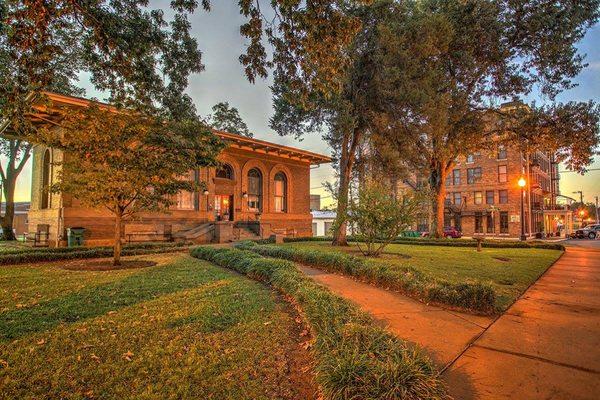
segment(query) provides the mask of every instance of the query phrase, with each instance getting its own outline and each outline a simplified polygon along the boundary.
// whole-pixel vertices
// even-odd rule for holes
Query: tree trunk
[[[119,213],[115,213],[115,222],[114,253],[113,266],[117,266],[121,265],[120,259],[122,247],[121,239],[122,233],[122,215]]]
[[[333,236],[333,246],[347,246],[347,220],[348,196],[350,176],[350,171],[346,169],[342,175],[340,175],[340,179],[338,191],[337,213],[336,218],[336,229]]]
[[[340,180],[338,190],[337,203],[337,212],[335,228],[332,245],[337,246],[348,246],[347,239],[347,222],[348,194],[353,167],[356,156],[357,147],[361,138],[362,132],[361,128],[356,127],[353,131],[345,132],[342,143],[342,153],[340,159]]]
[[[30,143],[25,143],[20,140],[8,139],[6,141],[7,153],[5,154],[7,158],[7,163],[5,169],[0,165],[0,175],[2,182],[2,189],[6,202],[6,208],[4,216],[0,220],[0,224],[2,227],[2,240],[16,240],[13,230],[14,214],[14,196],[16,185],[16,181],[19,175],[22,171],[30,156],[32,147]]]
[[[431,170],[429,181],[433,197],[432,201],[433,217],[433,221],[432,228],[430,232],[430,237],[436,237],[438,238],[443,237],[444,229],[444,220],[445,200],[446,194],[445,181],[447,173],[446,170],[445,163],[441,162],[436,162]]]
[[[2,190],[4,194],[6,203],[5,214],[0,220],[0,224],[2,228],[2,240],[16,240],[16,238],[13,230],[14,212],[15,205],[14,204],[14,195],[16,184],[16,177],[11,174],[7,174],[7,179],[4,180]]]

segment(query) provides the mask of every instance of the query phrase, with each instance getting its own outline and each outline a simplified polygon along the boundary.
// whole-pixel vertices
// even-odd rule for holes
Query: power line
[[[559,171],[559,173],[570,173],[577,172],[579,171],[569,170],[562,170],[564,171]],[[600,171],[600,168],[593,168],[585,171],[585,172],[596,171]]]

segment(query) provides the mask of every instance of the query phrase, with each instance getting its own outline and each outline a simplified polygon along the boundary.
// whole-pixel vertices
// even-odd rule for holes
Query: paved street
[[[580,240],[565,242],[568,247],[566,252],[511,308],[488,328],[474,344],[460,356],[444,374],[452,395],[457,399],[598,399],[600,395],[600,241]]]

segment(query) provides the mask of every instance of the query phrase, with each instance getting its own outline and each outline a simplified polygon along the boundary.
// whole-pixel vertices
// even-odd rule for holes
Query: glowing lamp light
[[[526,185],[526,181],[524,177],[521,177],[518,181],[518,186],[522,188],[524,188]]]
[[[209,194],[209,191],[208,190],[204,190],[203,194],[206,196],[210,195]]]
[[[585,210],[581,210],[580,209],[579,214],[581,217],[585,216]]]

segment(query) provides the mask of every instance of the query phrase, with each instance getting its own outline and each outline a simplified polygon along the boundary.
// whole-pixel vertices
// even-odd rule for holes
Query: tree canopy
[[[71,194],[86,207],[107,209],[115,218],[115,264],[119,262],[121,230],[122,222],[133,217],[141,211],[159,211],[167,209],[173,204],[173,196],[182,191],[198,191],[200,182],[189,174],[203,166],[216,165],[216,157],[223,147],[222,143],[211,133],[209,128],[196,120],[166,120],[133,112],[118,111],[103,105],[93,104],[88,108],[64,110],[60,129],[52,128],[42,129],[40,133],[44,143],[63,152],[63,159],[55,163],[59,168],[59,180],[50,190]]]
[[[253,137],[253,133],[248,128],[246,123],[241,117],[237,108],[235,107],[231,107],[228,102],[219,102],[212,107],[213,113],[207,117],[207,121],[210,126],[216,129],[248,137]]]
[[[584,68],[583,56],[577,53],[575,44],[598,19],[600,3],[596,0],[581,1],[575,5],[570,1],[547,2],[474,0],[463,2],[448,2],[437,0],[423,0],[404,10],[406,18],[389,20],[379,28],[376,79],[382,89],[379,94],[387,116],[375,130],[387,132],[397,148],[404,149],[409,160],[427,171],[431,188],[436,197],[433,202],[438,234],[442,231],[445,190],[444,182],[457,157],[505,142],[525,151],[540,150],[554,152],[571,167],[581,170],[588,164],[598,142],[598,108],[592,103],[554,104],[548,107],[524,106],[501,108],[499,102],[538,91],[552,102],[558,93],[574,86],[572,79]]]

